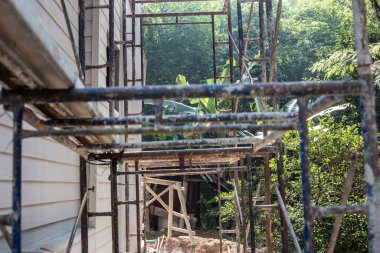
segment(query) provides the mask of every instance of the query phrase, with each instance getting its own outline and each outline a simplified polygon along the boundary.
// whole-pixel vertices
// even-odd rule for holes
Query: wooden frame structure
[[[179,232],[188,234],[192,243],[194,243],[193,235],[196,233],[192,231],[190,223],[188,213],[187,215],[186,203],[183,194],[183,190],[180,182],[173,181],[155,178],[144,177],[145,190],[151,194],[153,198],[146,202],[144,209],[154,202],[154,201],[158,201],[164,208],[168,213],[168,229],[167,238],[172,238],[172,230]],[[186,226],[186,230],[181,228],[173,226],[173,215],[174,215],[184,220]],[[180,213],[174,211],[173,209],[174,195],[174,191],[176,191],[180,202],[181,209]],[[154,190],[148,184],[152,184],[163,185],[167,187],[157,195]],[[167,192],[169,196],[168,204],[165,203],[161,197]]]

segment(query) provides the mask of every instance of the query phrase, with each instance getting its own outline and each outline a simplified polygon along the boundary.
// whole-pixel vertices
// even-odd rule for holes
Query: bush
[[[339,205],[340,198],[348,169],[350,165],[349,155],[356,151],[361,155],[363,141],[358,125],[348,125],[344,117],[340,122],[335,122],[333,117],[329,116],[320,118],[315,122],[309,122],[309,144],[310,172],[312,200],[313,205],[324,206],[328,206]],[[303,215],[300,160],[299,143],[299,136],[297,132],[293,131],[286,134],[283,140],[285,148],[284,166],[286,181],[286,195],[288,211],[297,235],[302,243],[303,231]],[[367,217],[360,215],[349,215],[344,217],[335,252],[367,252]],[[348,204],[355,204],[364,203],[366,199],[363,160],[359,157],[357,164],[354,180],[349,198]],[[334,218],[330,218],[316,219],[314,231],[316,251],[323,252],[327,249],[329,239],[334,221]],[[271,164],[275,169],[275,160]]]

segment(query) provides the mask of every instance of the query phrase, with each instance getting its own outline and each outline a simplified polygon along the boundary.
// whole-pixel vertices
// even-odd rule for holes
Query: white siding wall
[[[42,228],[62,221],[72,224],[72,218],[76,216],[79,203],[79,156],[66,148],[47,138],[27,139],[23,141],[22,178],[22,228],[25,232],[23,250],[37,250],[49,241],[44,238],[39,236],[37,231],[32,230],[39,227]],[[11,114],[4,114],[3,108],[0,108],[0,115],[4,115],[0,118],[0,162],[1,166],[0,175],[0,214],[6,214],[11,212],[12,174],[12,127]],[[0,242],[0,252],[9,252],[8,247],[2,239]],[[61,229],[56,231],[58,237],[70,230]],[[24,128],[29,129],[33,128],[25,123]],[[54,232],[50,237],[54,238]],[[36,241],[40,241],[40,246]]]
[[[41,251],[64,252],[79,205],[79,156],[71,151],[49,139],[34,138],[23,141],[22,178],[22,208],[23,250],[28,251]],[[73,69],[77,69],[61,5],[59,0],[31,0],[39,15],[44,20],[46,30],[52,37],[70,65]],[[85,32],[86,54],[86,64],[91,65],[105,64],[106,60],[107,37],[108,27],[108,10],[104,9],[86,10],[86,28]],[[0,171],[0,214],[10,213],[11,204],[12,170],[12,121],[7,114],[3,115],[3,108],[0,108]],[[110,197],[109,168],[102,166],[90,166],[88,180],[89,187],[95,186],[95,191],[89,195],[89,211],[110,211]],[[89,241],[89,252],[111,252],[111,217],[106,217],[90,218]],[[86,86],[99,87],[106,87],[106,69],[86,71]],[[67,7],[76,43],[78,46],[78,0],[66,0]],[[115,40],[121,40],[122,14],[122,0],[115,0]],[[125,251],[125,230],[124,207],[119,207],[120,250]],[[137,101],[129,104],[129,113],[141,112],[141,102]],[[140,79],[142,74],[139,68],[140,49],[136,49],[136,78]],[[109,113],[108,102],[98,103],[98,108],[106,117]],[[85,0],[87,6],[108,4],[108,0]],[[80,252],[80,231],[78,231],[72,252]],[[3,238],[0,235],[0,253],[10,252]],[[119,185],[119,199],[124,200],[124,187]],[[120,84],[123,84],[122,65],[122,51],[121,53]],[[129,136],[135,141],[140,140],[141,136]],[[136,30],[136,38],[139,38],[139,28],[137,23]],[[128,72],[131,78],[131,64],[129,64]],[[120,114],[124,114],[122,105],[120,107]],[[131,62],[131,50],[127,61]],[[32,129],[29,125],[24,124],[25,128]],[[123,177],[119,180],[123,184]],[[123,165],[118,169],[123,170]],[[136,44],[140,44],[139,39]],[[129,23],[129,32],[131,28]]]

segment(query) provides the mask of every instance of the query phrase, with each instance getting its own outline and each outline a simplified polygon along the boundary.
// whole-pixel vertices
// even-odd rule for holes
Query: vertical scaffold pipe
[[[81,66],[83,73],[83,79],[85,79],[85,72],[86,68],[85,57],[85,0],[78,0],[79,9],[78,26],[79,37],[78,42],[79,54],[79,58]]]
[[[367,26],[366,21],[366,9],[364,0],[353,0],[352,3],[355,34],[355,45],[357,54],[358,72],[359,78],[366,81],[367,85],[360,98],[361,104],[361,117],[364,141],[365,176],[367,187],[367,194],[369,210],[369,229],[368,233],[369,241],[369,252],[377,252],[380,248],[380,173],[378,167],[378,148],[375,103],[373,79],[370,68],[371,62],[371,57],[369,53],[369,43]]]
[[[141,253],[141,226],[140,221],[141,223],[140,214],[140,186],[139,177],[140,177],[137,173],[135,176],[135,183],[136,205],[136,232],[137,248],[137,252],[140,253]],[[135,171],[139,171],[139,161],[136,160],[135,163]]]
[[[136,54],[136,50],[135,52],[136,46],[136,7],[135,0],[132,0],[130,1],[131,5],[131,15],[132,13],[131,23],[132,27],[131,28],[132,42],[131,46],[132,44],[131,50],[132,48],[132,86],[135,86],[136,82],[136,59],[135,61]]]
[[[111,208],[112,236],[112,249],[113,253],[119,253],[119,238],[118,217],[118,204],[117,183],[117,162],[116,160],[112,160],[110,168],[111,194]]]
[[[230,79],[230,83],[233,83],[234,79],[234,63],[233,48],[232,27],[231,0],[226,0],[228,1],[227,12],[227,19],[228,25],[227,23],[229,36],[228,42],[229,41],[228,45],[229,49],[229,65]]]
[[[128,70],[127,47],[127,22],[126,18],[127,12],[127,0],[123,0],[122,3],[123,18],[122,19],[122,26],[123,56],[122,58],[123,62],[123,86],[126,87],[128,86]],[[126,239],[125,251],[128,252],[130,251],[130,237],[129,233],[130,229],[129,224],[129,215],[130,205],[125,205],[125,231]],[[126,174],[124,178],[125,188],[124,186],[125,197],[125,201],[129,201],[129,175]],[[124,115],[128,117],[128,101],[124,101]],[[124,138],[125,142],[128,142],[128,135],[125,135]],[[124,167],[125,171],[128,171],[128,164],[125,164]],[[128,124],[125,126],[128,127]]]
[[[248,189],[249,191],[248,196],[249,212],[250,232],[250,244],[251,252],[254,253],[256,252],[255,241],[254,221],[254,217],[253,200],[253,188],[252,175],[251,156],[247,155],[249,156],[246,156],[246,163],[248,175],[247,174],[248,180]]]
[[[81,224],[81,252],[83,253],[87,253],[88,251],[88,202],[86,201],[85,205],[84,205],[80,220]],[[87,185],[87,169],[86,160],[82,157],[80,157],[80,199],[82,199],[83,200],[86,194],[88,186]]]
[[[246,225],[245,208],[246,204],[245,191],[245,173],[244,171],[240,171],[241,183],[241,190],[240,188],[241,194],[241,200],[242,218],[241,216],[242,224],[242,228],[243,246],[243,253],[247,252],[247,248],[246,231]],[[244,164],[244,160],[241,160],[240,162],[240,166],[243,166]]]
[[[21,202],[21,191],[22,169],[22,140],[20,136],[22,130],[23,110],[23,106],[14,106],[13,109],[13,177],[12,202],[13,200],[12,207],[12,253],[20,253],[21,251]]]
[[[107,61],[108,67],[107,65],[108,71],[108,78],[107,82],[109,87],[114,87],[115,85],[115,51],[114,30],[114,24],[115,26],[114,17],[115,12],[114,7],[114,0],[109,0],[109,18],[108,39],[108,63]],[[115,102],[110,100],[109,105],[109,112],[111,117],[113,116],[115,107]]]
[[[261,74],[261,82],[267,82],[266,68],[265,53],[265,46],[264,39],[265,29],[264,24],[265,26],[264,17],[264,0],[258,0],[259,2],[259,42],[260,54]]]
[[[239,40],[238,44],[239,54],[239,64],[240,72],[239,70],[240,76],[240,80],[242,83],[242,79],[244,70],[243,49],[243,44],[244,36],[243,32],[242,15],[242,7],[241,0],[237,0],[237,8],[238,26],[238,36]]]
[[[307,105],[305,99],[298,99],[299,113],[299,122],[300,148],[301,163],[302,177],[302,197],[304,208],[304,222],[305,220],[304,229],[305,253],[309,253],[313,252],[313,217],[312,212],[311,201],[310,174],[309,164],[308,147],[308,137],[307,114]]]
[[[214,83],[216,83],[217,76],[216,59],[216,53],[215,36],[215,16],[213,15],[211,15],[211,21],[212,39],[212,50],[213,58],[212,56],[213,62],[213,73]]]

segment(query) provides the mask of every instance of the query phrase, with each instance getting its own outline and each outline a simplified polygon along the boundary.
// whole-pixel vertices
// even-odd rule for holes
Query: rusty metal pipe
[[[206,146],[215,146],[236,145],[240,144],[241,145],[249,145],[261,142],[263,139],[255,138],[222,138],[218,139],[203,139],[185,140],[163,141],[141,142],[120,143],[102,144],[96,144],[82,145],[78,146],[78,149],[85,150],[99,150],[122,149],[130,149],[139,148],[146,149],[172,147],[189,147],[193,146],[197,147]]]
[[[89,160],[108,159],[131,159],[138,160],[143,158],[145,159],[149,158],[150,159],[167,157],[172,156],[176,157],[181,156],[202,156],[222,154],[226,155],[233,154],[246,154],[253,153],[253,147],[232,147],[230,148],[220,148],[198,149],[193,149],[171,150],[166,150],[144,151],[129,152],[117,153],[91,154],[88,158]],[[268,152],[275,152],[275,149],[269,147],[268,149],[264,149],[264,151]]]
[[[194,126],[190,125],[176,126],[160,126],[137,128],[99,128],[77,129],[49,130],[23,130],[21,136],[23,138],[37,137],[50,136],[75,136],[98,135],[113,135],[136,134],[153,134],[174,133],[197,132],[217,132],[246,130],[247,131],[282,130],[295,130],[297,125],[293,122],[288,123],[266,124],[255,125],[246,123],[237,124],[213,125],[208,126],[202,125]]]
[[[103,88],[69,89],[14,91],[2,90],[0,94],[0,104],[21,104],[25,103],[40,104],[51,103],[72,102],[79,101],[83,102],[96,101],[119,100],[163,99],[177,99],[207,97],[222,97],[229,98],[242,97],[271,96],[277,95],[286,96],[299,96],[340,95],[361,95],[366,82],[362,80],[344,80],[342,81],[336,81],[314,82],[309,81],[291,82],[285,82],[279,83],[275,82],[263,83],[258,83],[246,85],[227,84],[209,85],[208,84],[184,86],[172,85],[160,85],[137,87],[119,87]]]
[[[209,114],[201,115],[203,114],[185,115],[172,115],[162,116],[161,124],[178,124],[200,122],[204,123],[219,122],[240,122],[267,121],[292,120],[297,117],[297,113],[291,112],[251,112],[253,113],[246,112],[234,114],[229,113],[217,114]],[[118,125],[129,125],[154,124],[156,121],[156,117],[152,115],[143,116],[106,118],[82,118],[60,119],[54,119],[45,121],[41,121],[44,125],[57,127],[60,126],[84,126],[88,125],[95,126]]]

